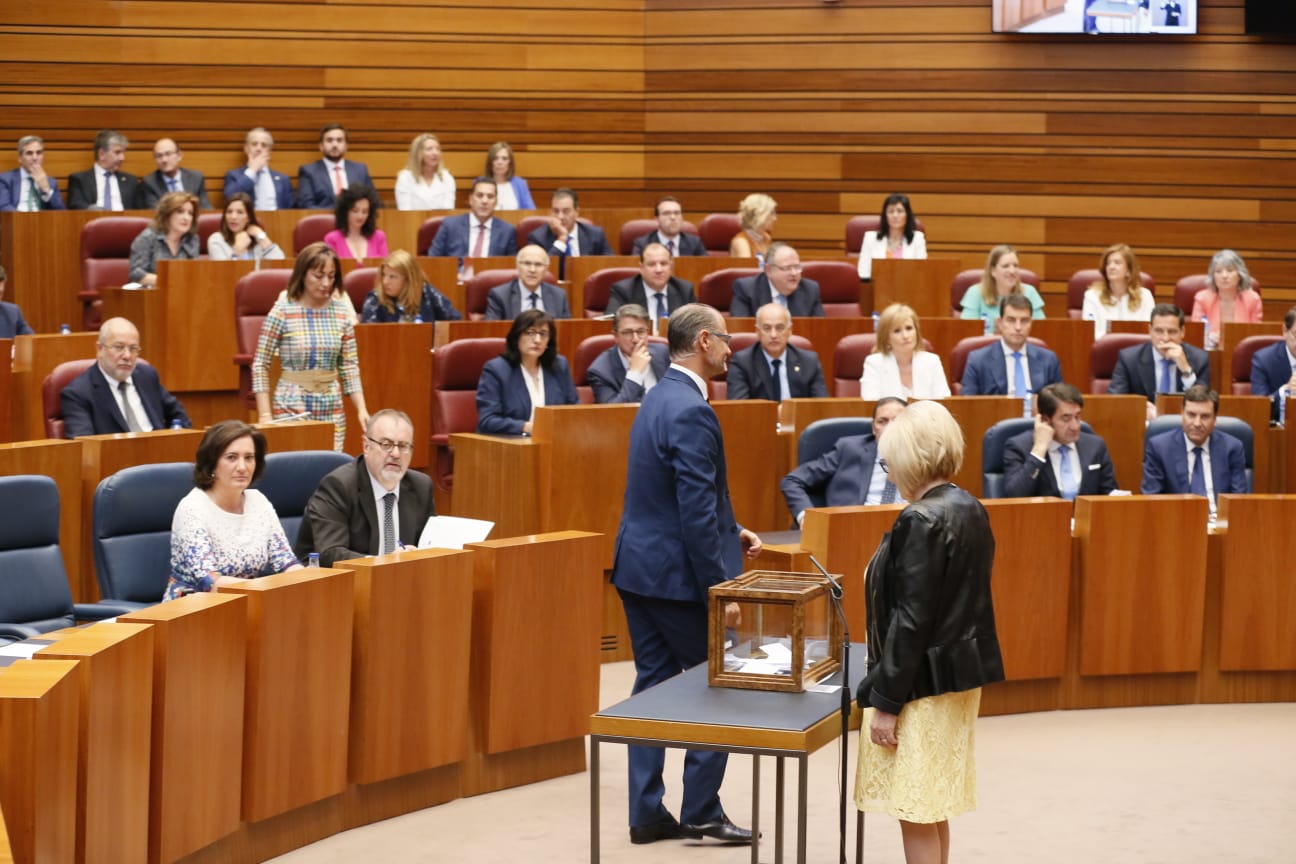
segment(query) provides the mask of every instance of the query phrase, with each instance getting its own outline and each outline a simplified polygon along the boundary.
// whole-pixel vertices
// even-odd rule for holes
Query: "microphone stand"
[[[834,610],[841,623],[842,633],[841,651],[842,674],[840,717],[841,760],[839,790],[839,864],[847,864],[847,780],[848,756],[847,747],[852,698],[850,690],[850,641],[849,628],[842,601],[844,591],[841,583],[828,572],[811,554],[808,559],[829,583],[829,593]]]

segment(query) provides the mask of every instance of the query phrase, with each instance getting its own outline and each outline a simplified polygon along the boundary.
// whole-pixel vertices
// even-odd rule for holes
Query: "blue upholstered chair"
[[[96,489],[92,504],[94,563],[102,597],[137,609],[161,602],[170,574],[172,520],[178,504],[194,487],[193,464],[187,461],[134,466],[122,470],[102,480]]]
[[[983,438],[982,456],[983,476],[982,498],[989,499],[1006,497],[1003,492],[1005,472],[1004,467],[1004,453],[1007,441],[1014,436],[1033,428],[1034,418],[1011,418],[996,423],[987,430]],[[1087,422],[1081,422],[1081,431],[1092,434],[1093,430]]]
[[[290,451],[267,454],[265,469],[256,486],[273,505],[283,527],[290,546],[294,544],[307,503],[324,477],[335,469],[353,462],[355,457],[333,451]]]
[[[1253,430],[1247,422],[1239,418],[1228,416],[1218,416],[1216,424],[1216,429],[1234,436],[1242,443],[1244,449],[1246,478],[1249,490],[1254,490],[1254,437]],[[1182,427],[1181,414],[1168,414],[1156,417],[1148,425],[1145,431],[1145,443],[1156,436]]]
[[[868,434],[872,429],[872,419],[867,417],[839,417],[819,420],[812,423],[801,432],[798,441],[797,464],[800,465],[815,459],[832,449],[840,438],[849,436]]]

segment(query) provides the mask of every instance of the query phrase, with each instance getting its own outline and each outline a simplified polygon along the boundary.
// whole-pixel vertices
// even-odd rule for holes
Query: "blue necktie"
[[[1190,493],[1196,495],[1203,497],[1207,497],[1207,491],[1204,476],[1203,448],[1199,446],[1193,448],[1193,458],[1192,475],[1190,480],[1189,489]]]
[[[1064,445],[1058,448],[1060,463],[1061,496],[1068,501],[1074,500],[1078,493],[1078,485],[1077,480],[1073,475],[1069,454],[1071,449],[1069,445]]]
[[[782,401],[783,397],[780,372],[782,364],[781,359],[775,359],[771,361],[774,393],[774,401]]]
[[[1172,372],[1172,362],[1167,358],[1161,358],[1162,368],[1161,382],[1158,392],[1163,393],[1170,393],[1174,392]]]
[[[1021,398],[1025,398],[1027,394],[1027,384],[1025,372],[1022,360],[1022,354],[1019,350],[1012,353],[1014,361],[1014,396]]]
[[[169,191],[180,191],[179,186],[179,179],[175,177],[171,177],[167,178],[167,182]]]
[[[538,295],[535,291],[529,294],[529,308],[533,309],[537,309]]]

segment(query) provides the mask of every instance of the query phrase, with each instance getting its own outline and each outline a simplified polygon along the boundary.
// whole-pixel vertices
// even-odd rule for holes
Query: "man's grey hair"
[[[672,360],[682,359],[693,355],[698,338],[703,331],[719,326],[721,316],[714,307],[699,302],[678,307],[669,317],[668,341]]]

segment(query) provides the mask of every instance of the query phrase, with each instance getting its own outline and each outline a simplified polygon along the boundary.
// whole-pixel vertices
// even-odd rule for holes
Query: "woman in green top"
[[[1019,279],[1019,262],[1017,254],[1013,248],[1007,245],[998,245],[990,251],[981,283],[970,286],[960,302],[962,319],[988,319],[992,321],[999,317],[1000,299],[1010,294],[1022,294],[1031,302],[1032,318],[1044,318],[1044,302],[1035,288]]]

